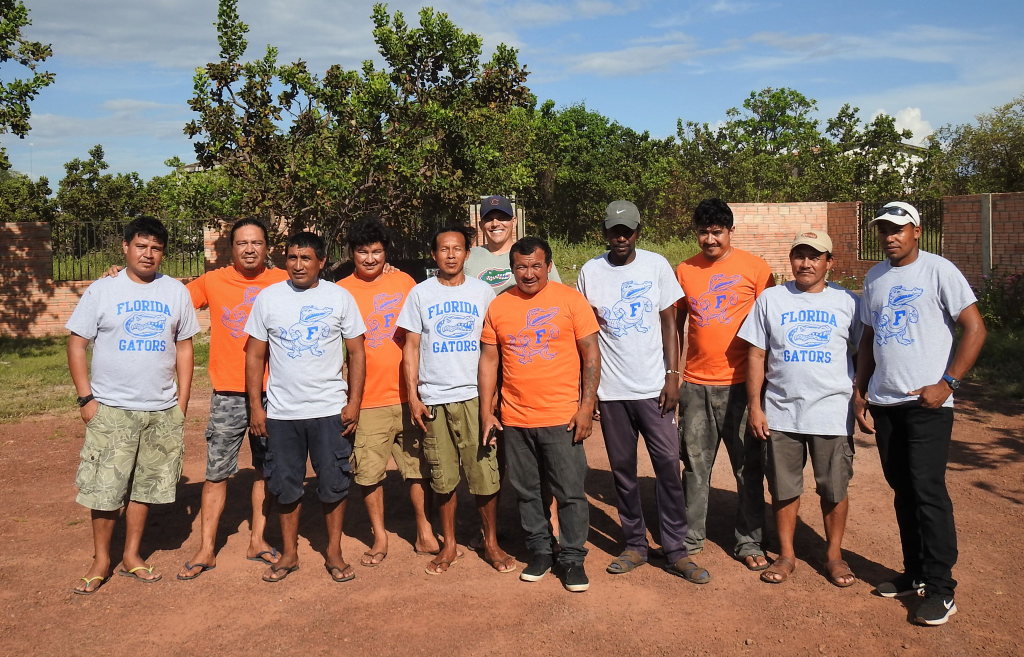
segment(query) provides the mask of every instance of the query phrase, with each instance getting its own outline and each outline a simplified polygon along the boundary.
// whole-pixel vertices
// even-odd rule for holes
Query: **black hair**
[[[313,249],[318,259],[323,261],[326,257],[326,245],[322,237],[314,233],[307,231],[302,231],[291,236],[288,240],[286,246],[286,251],[292,247]]]
[[[471,247],[476,234],[476,229],[470,226],[463,224],[449,224],[435,232],[431,239],[431,253],[436,253],[438,246],[438,240],[441,234],[452,232],[459,233],[464,237],[467,252]]]
[[[169,237],[167,229],[160,220],[148,215],[142,215],[130,221],[125,227],[123,235],[124,242],[130,244],[136,236],[143,237],[150,237],[154,239],[166,248]]]
[[[720,199],[716,198],[709,198],[701,201],[694,210],[693,219],[693,224],[698,229],[707,228],[718,226],[728,229],[734,228],[734,219],[733,214],[727,203]]]
[[[240,229],[247,226],[256,226],[262,231],[265,243],[269,241],[268,230],[266,226],[259,218],[249,217],[236,221],[231,228],[230,237],[232,244],[234,241],[235,233]]]
[[[381,243],[386,255],[391,244],[390,234],[385,224],[376,215],[367,215],[355,221],[349,226],[346,237],[347,245],[351,254],[359,247],[377,243]]]
[[[539,247],[544,253],[546,265],[552,263],[552,253],[550,245],[544,239],[536,237],[523,237],[513,244],[509,253],[510,266],[514,268],[514,255],[517,254],[524,256],[532,255]]]

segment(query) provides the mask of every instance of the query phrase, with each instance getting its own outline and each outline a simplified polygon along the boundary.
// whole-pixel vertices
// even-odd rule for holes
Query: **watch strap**
[[[94,394],[90,394],[84,397],[78,397],[77,400],[78,405],[80,408],[85,406],[90,402],[94,400]]]

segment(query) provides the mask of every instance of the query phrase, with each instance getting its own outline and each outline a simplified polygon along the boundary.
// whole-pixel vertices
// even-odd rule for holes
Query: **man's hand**
[[[930,409],[940,408],[953,391],[943,379],[937,383],[926,386],[913,391],[908,392],[908,396],[918,396],[921,403],[922,407]]]
[[[425,432],[428,430],[426,422],[432,419],[430,411],[422,402],[418,396],[410,398],[408,403],[410,415],[413,422]]]
[[[398,268],[394,267],[391,263],[385,262],[382,269],[382,273],[386,275],[392,274],[400,271]]]
[[[98,411],[98,402],[94,399],[89,401],[86,405],[80,408],[80,413],[84,422],[87,423],[95,416]]]
[[[504,429],[493,413],[485,414],[482,419],[481,440],[482,444],[486,447],[497,445],[497,432]]]
[[[570,420],[567,427],[567,431],[574,431],[573,443],[579,443],[591,436],[593,429],[593,420],[594,408],[581,406]]]
[[[674,413],[678,405],[679,391],[678,376],[675,374],[667,374],[665,384],[659,396],[659,405],[662,417],[670,412]]]
[[[112,278],[117,276],[120,271],[125,267],[117,265],[112,265],[102,274],[101,278],[110,277]]]
[[[359,405],[349,401],[343,409],[341,416],[341,421],[344,428],[341,435],[353,435],[356,430],[360,413]]]
[[[268,436],[266,426],[267,412],[262,408],[262,404],[251,408],[250,417],[250,423],[249,430],[252,435],[259,438],[264,438]]]
[[[861,431],[867,434],[874,434],[875,432],[873,420],[869,413],[867,399],[858,391],[854,391],[854,412],[857,423]]]
[[[769,440],[770,434],[770,430],[767,423],[766,415],[760,405],[755,406],[750,406],[748,412],[748,424],[754,436],[763,441]]]

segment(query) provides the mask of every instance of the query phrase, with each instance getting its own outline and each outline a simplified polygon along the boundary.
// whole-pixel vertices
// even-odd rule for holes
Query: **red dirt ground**
[[[425,557],[414,556],[410,541],[414,533],[401,480],[391,471],[385,485],[391,555],[376,569],[358,567],[355,581],[335,585],[322,567],[325,532],[314,493],[308,489],[300,540],[301,569],[279,585],[261,582],[262,567],[243,558],[248,536],[248,489],[253,471],[247,468],[233,479],[219,539],[218,569],[188,583],[173,576],[194,550],[205,455],[203,440],[209,390],[196,390],[187,428],[187,455],[177,503],[152,510],[142,551],[165,577],[155,586],[114,576],[94,597],[71,595],[71,587],[92,560],[88,512],[74,502],[74,473],[84,430],[76,411],[4,425],[0,431],[0,650],[4,655],[369,655],[884,655],[1024,655],[1021,602],[1016,580],[1024,537],[1024,423],[1018,407],[983,400],[975,389],[966,391],[958,408],[948,479],[957,514],[961,558],[956,570],[959,614],[942,628],[918,628],[907,621],[914,604],[872,596],[872,586],[892,576],[901,564],[890,492],[883,481],[873,440],[859,434],[845,555],[861,580],[847,590],[831,586],[822,574],[823,533],[809,470],[797,540],[798,569],[785,585],[768,586],[729,557],[735,494],[723,449],[713,477],[708,548],[698,561],[713,573],[713,582],[699,588],[649,565],[627,575],[611,576],[603,571],[621,540],[607,460],[599,432],[588,443],[591,526],[587,567],[593,584],[586,594],[568,594],[553,575],[531,585],[495,572],[472,552],[442,577],[424,575]],[[345,557],[354,565],[371,540],[360,496],[354,493],[346,517]],[[507,494],[501,508],[505,548],[521,560],[526,558],[513,500]],[[460,497],[459,539],[465,545],[477,527],[470,497]],[[641,461],[645,498],[653,509],[653,481],[650,465]],[[269,535],[279,545],[275,520]],[[119,551],[123,526],[114,536]]]

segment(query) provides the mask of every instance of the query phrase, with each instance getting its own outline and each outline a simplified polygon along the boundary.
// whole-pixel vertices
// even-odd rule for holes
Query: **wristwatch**
[[[84,397],[77,397],[77,403],[80,408],[85,406],[90,402],[94,400],[94,395],[90,394]]]
[[[949,386],[953,391],[957,390],[960,386],[960,380],[954,378],[947,374],[943,374],[942,378]]]

